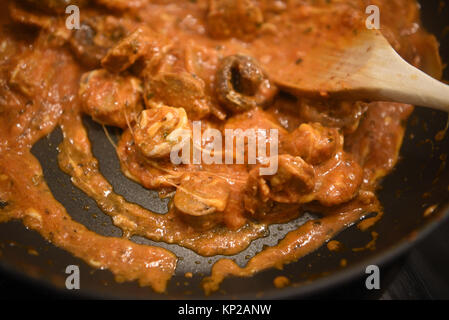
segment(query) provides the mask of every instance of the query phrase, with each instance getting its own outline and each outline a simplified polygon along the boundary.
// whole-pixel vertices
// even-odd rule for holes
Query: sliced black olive
[[[242,55],[232,55],[223,59],[219,65],[216,77],[216,90],[218,101],[231,111],[235,113],[244,112],[259,106],[265,106],[271,101],[277,92],[277,88],[271,84],[267,76],[256,60],[248,56]]]

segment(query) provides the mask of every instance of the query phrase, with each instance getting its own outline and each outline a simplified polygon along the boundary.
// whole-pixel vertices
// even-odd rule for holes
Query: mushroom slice
[[[134,141],[137,147],[142,154],[149,158],[161,158],[169,156],[172,151],[176,151],[183,146],[184,143],[190,143],[191,130],[187,115],[183,108],[175,108],[161,105],[155,108],[142,111],[133,130],[134,134]]]
[[[227,184],[224,179],[203,173],[196,173],[185,177],[178,188],[173,201],[178,214],[187,223],[197,229],[206,230],[214,227],[222,222],[223,213],[226,208],[230,192]]]

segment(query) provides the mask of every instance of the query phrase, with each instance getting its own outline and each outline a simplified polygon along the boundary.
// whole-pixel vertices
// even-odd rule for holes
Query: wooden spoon
[[[449,112],[449,86],[438,81],[406,62],[391,46],[380,31],[364,29],[357,32],[349,39],[334,42],[326,41],[310,51],[301,63],[290,76],[274,80],[285,89],[299,94],[329,96],[345,99],[354,99],[380,101],[391,101],[429,107]]]

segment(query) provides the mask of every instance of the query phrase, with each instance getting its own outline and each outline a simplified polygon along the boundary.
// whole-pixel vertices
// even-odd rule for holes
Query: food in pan
[[[38,231],[45,239],[97,268],[110,270],[118,281],[136,281],[161,293],[176,270],[177,257],[167,249],[134,243],[129,239],[136,234],[154,241],[180,245],[203,256],[234,255],[246,249],[253,240],[266,236],[271,224],[287,223],[310,211],[318,215],[289,233],[276,245],[259,252],[242,268],[231,259],[219,259],[202,282],[206,294],[216,291],[227,276],[251,276],[260,271],[293,262],[322,246],[342,230],[363,220],[362,230],[381,218],[382,207],[375,194],[381,179],[392,171],[397,161],[407,120],[413,109],[411,105],[372,101],[341,101],[328,98],[324,91],[321,97],[305,97],[282,87],[282,77],[307,58],[308,52],[323,40],[355,32],[365,25],[365,8],[371,4],[377,5],[382,15],[382,32],[398,52],[410,63],[438,77],[441,73],[437,41],[420,27],[418,3],[410,0],[332,0],[285,0],[110,1],[96,0],[70,1],[79,8],[79,27],[68,28],[66,9],[69,1],[41,1],[24,0],[2,3],[0,41],[0,221],[21,220],[26,227]],[[123,233],[122,238],[104,237],[73,220],[62,204],[56,201],[48,187],[39,162],[30,152],[32,145],[58,127],[62,130],[63,140],[58,149],[59,167],[70,177],[73,184],[91,198]],[[149,189],[158,191],[161,197],[171,197],[167,214],[155,213],[118,195],[100,171],[101,164],[93,154],[83,118],[87,116],[104,127],[106,135],[115,126],[121,136],[114,145],[121,167],[121,174]],[[275,171],[268,170],[275,157]],[[373,211],[378,215],[366,219]]]

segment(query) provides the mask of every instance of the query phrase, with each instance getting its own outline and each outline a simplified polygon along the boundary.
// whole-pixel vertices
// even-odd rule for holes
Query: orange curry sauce
[[[349,34],[364,24],[366,5],[375,4],[381,8],[382,31],[398,52],[411,63],[438,77],[440,71],[436,40],[421,29],[417,2],[410,0],[253,0],[72,1],[80,6],[81,30],[68,30],[65,25],[64,1],[25,1],[3,1],[0,7],[0,221],[21,220],[26,227],[37,231],[48,241],[82,259],[93,267],[111,270],[118,281],[135,281],[162,293],[176,269],[177,258],[171,251],[155,246],[138,245],[128,239],[135,234],[152,240],[178,244],[205,256],[237,254],[249,246],[252,240],[268,235],[268,224],[289,222],[307,210],[320,213],[323,217],[306,223],[290,233],[276,245],[256,254],[243,269],[229,259],[218,260],[202,284],[207,294],[217,291],[223,279],[229,276],[247,277],[267,268],[279,268],[317,249],[346,227],[358,222],[368,213],[382,211],[374,192],[380,179],[390,172],[397,161],[407,119],[412,112],[413,106],[386,102],[314,100],[285,93],[272,79],[282,79],[296,65],[307,59],[307,52],[323,40]],[[167,121],[167,114],[188,118],[187,127],[194,120],[202,120],[203,126],[219,129],[279,129],[279,171],[273,178],[255,175],[258,165],[174,165],[154,144],[167,136],[151,136],[146,125]],[[46,184],[40,164],[30,151],[34,143],[60,126],[64,139],[59,148],[59,165],[76,186],[97,202],[99,207],[123,232],[123,238],[103,237],[73,220],[62,204],[55,200]],[[168,213],[163,215],[149,211],[115,193],[111,185],[101,174],[82,120],[83,115],[91,116],[97,122],[122,128],[123,132],[117,147],[117,153],[124,174],[148,188],[168,192],[177,190]],[[238,86],[232,77],[247,67],[252,68]],[[231,102],[227,96],[230,84],[242,100]]]

